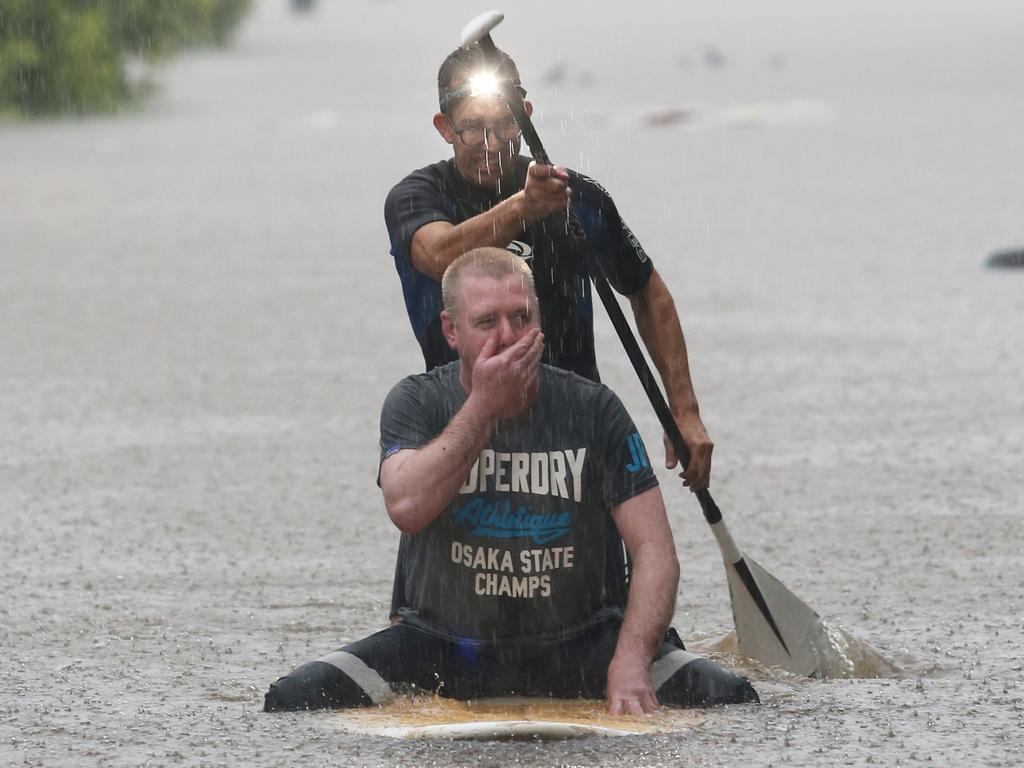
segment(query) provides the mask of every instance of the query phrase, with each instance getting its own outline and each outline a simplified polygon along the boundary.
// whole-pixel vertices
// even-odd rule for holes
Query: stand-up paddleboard
[[[703,716],[699,710],[675,710],[663,709],[649,715],[607,715],[604,701],[508,697],[467,701],[457,701],[436,696],[399,697],[383,706],[348,710],[336,713],[336,721],[341,728],[350,732],[404,739],[431,739],[509,741],[561,740],[590,736],[611,737],[683,730],[694,726]]]

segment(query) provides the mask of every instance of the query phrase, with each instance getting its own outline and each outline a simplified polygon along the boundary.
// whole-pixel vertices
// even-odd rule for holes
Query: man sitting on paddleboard
[[[660,705],[700,706],[758,701],[748,681],[683,649],[669,623],[674,612],[679,565],[660,490],[636,428],[617,397],[605,386],[540,362],[545,343],[531,271],[523,260],[499,248],[480,248],[463,255],[446,270],[443,280],[443,333],[459,360],[401,381],[388,396],[382,411],[380,483],[389,517],[407,537],[404,591],[410,602],[393,626],[298,668],[272,685],[265,698],[266,711],[358,706],[383,702],[405,684],[461,699],[505,695],[606,698],[611,714],[651,712]],[[605,585],[607,531],[613,527],[622,538],[633,564],[626,609],[610,600]]]
[[[521,135],[505,100],[496,93],[498,80],[509,81],[524,94],[515,62],[501,51],[499,71],[488,70],[481,48],[475,44],[449,53],[438,72],[439,111],[433,116],[433,126],[452,149],[453,157],[412,172],[390,191],[384,208],[395,266],[400,277],[409,318],[428,370],[456,359],[442,332],[440,276],[457,256],[475,247],[498,246],[522,255],[532,267],[543,317],[546,362],[599,382],[594,343],[592,296],[586,261],[572,249],[563,216],[570,202],[585,232],[586,246],[599,260],[614,289],[629,297],[638,330],[663,381],[670,409],[692,457],[682,473],[684,484],[696,492],[709,486],[713,445],[704,427],[690,376],[686,345],[672,296],[642,246],[622,219],[611,197],[597,181],[565,168],[537,165],[521,155]],[[611,600],[625,607],[627,583],[621,542],[613,531],[607,543],[607,587]],[[403,592],[406,537],[401,539],[392,604],[393,617],[410,604]],[[676,467],[677,458],[666,440],[666,467]]]

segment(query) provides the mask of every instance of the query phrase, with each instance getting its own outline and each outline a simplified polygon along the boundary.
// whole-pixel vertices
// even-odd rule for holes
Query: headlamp
[[[499,78],[491,71],[482,71],[473,74],[460,85],[445,92],[440,99],[440,107],[442,112],[448,112],[455,103],[464,98],[492,95],[503,95],[505,87],[509,85],[517,91],[522,99],[526,97],[526,91],[517,80]]]

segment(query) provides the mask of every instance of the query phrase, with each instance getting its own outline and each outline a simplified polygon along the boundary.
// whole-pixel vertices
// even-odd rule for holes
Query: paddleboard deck
[[[381,733],[395,738],[414,739],[439,739],[488,741],[559,740],[594,735],[609,736],[636,735],[647,731],[627,730],[588,724],[538,720],[499,720],[462,723],[445,723],[436,725],[386,728]]]
[[[548,699],[515,697],[459,701],[433,696],[399,697],[383,706],[340,711],[335,714],[338,727],[350,732],[404,739],[503,740],[555,740],[594,736],[611,737],[680,730],[692,727],[704,717],[700,710],[677,710],[663,709],[649,715],[608,716],[604,701]]]

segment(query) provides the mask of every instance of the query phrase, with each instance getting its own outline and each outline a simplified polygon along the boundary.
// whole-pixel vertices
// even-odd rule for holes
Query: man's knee
[[[675,650],[659,659],[652,666],[652,679],[659,702],[666,706],[685,707],[706,707],[728,704],[759,703],[759,697],[752,685],[744,678],[715,663],[685,651]]]
[[[315,661],[304,664],[273,683],[265,695],[264,712],[307,710],[366,706],[373,703],[372,699],[355,681],[336,666],[322,661]]]

